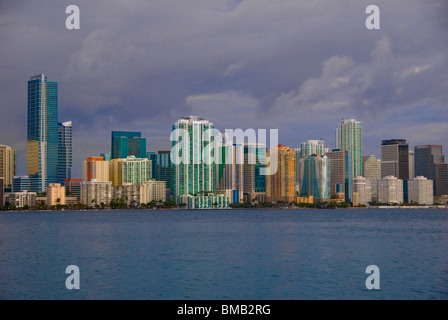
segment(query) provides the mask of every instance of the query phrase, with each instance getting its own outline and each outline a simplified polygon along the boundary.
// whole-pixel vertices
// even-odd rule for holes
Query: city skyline
[[[312,3],[253,1],[204,2],[195,0],[172,5],[156,1],[135,1],[131,7],[120,4],[112,6],[104,1],[75,1],[81,12],[81,28],[69,31],[65,27],[65,4],[54,5],[49,2],[2,2],[0,13],[0,64],[2,68],[0,97],[2,114],[0,122],[0,143],[13,147],[17,153],[17,175],[26,175],[26,139],[24,132],[26,121],[25,81],[33,74],[44,73],[59,83],[59,118],[73,120],[73,177],[81,177],[81,164],[87,157],[109,152],[110,131],[138,131],[148,139],[148,151],[169,150],[171,124],[182,116],[199,115],[212,120],[217,128],[279,128],[279,142],[291,148],[299,147],[302,141],[323,138],[330,149],[334,148],[334,129],[341,118],[353,118],[363,122],[363,154],[380,157],[380,140],[405,138],[411,150],[417,145],[433,144],[447,146],[448,129],[447,94],[446,20],[447,4],[441,1],[377,2],[381,12],[381,30],[366,30],[365,25],[367,1],[349,1],[344,5],[327,1],[316,1]]]

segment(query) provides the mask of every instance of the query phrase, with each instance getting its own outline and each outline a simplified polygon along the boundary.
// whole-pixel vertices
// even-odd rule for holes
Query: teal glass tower
[[[187,118],[183,118],[177,121],[173,126],[173,131],[178,130],[185,130],[188,134],[189,138],[189,148],[185,151],[190,163],[172,164],[173,173],[172,182],[172,193],[175,201],[179,204],[182,196],[187,195],[194,196],[206,192],[215,192],[216,182],[216,165],[204,163],[201,159],[201,155],[202,151],[209,142],[203,140],[204,132],[208,132],[208,141],[211,141],[211,132],[214,128],[213,123],[196,116],[190,116]],[[173,141],[173,147],[178,143]]]
[[[37,192],[45,191],[49,183],[56,183],[58,176],[58,83],[55,81],[51,81],[43,74],[38,74],[31,77],[28,83],[28,113],[27,136],[27,171],[31,181],[31,190]]]
[[[111,159],[117,159],[126,158],[129,156],[133,155],[138,158],[146,158],[146,138],[141,138],[141,132],[132,132],[116,131],[112,131],[111,142]]]

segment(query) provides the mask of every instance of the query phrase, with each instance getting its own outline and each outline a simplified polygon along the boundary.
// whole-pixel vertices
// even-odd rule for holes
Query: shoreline
[[[320,208],[294,207],[281,207],[275,208],[271,207],[267,208],[113,208],[115,209],[107,208],[101,209],[97,208],[83,209],[72,209],[70,208],[50,210],[52,209],[36,210],[29,209],[23,210],[6,210],[0,211],[0,213],[22,213],[31,212],[35,213],[44,212],[96,212],[129,211],[177,211],[200,210],[248,210],[252,211],[257,210],[342,210],[349,209],[347,210],[384,209],[448,209],[448,205],[416,206],[394,206],[377,206],[357,207],[337,208],[339,207],[324,208],[326,207]]]

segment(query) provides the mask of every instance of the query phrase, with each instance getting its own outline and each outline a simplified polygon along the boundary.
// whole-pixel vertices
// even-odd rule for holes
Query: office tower
[[[64,181],[64,185],[68,194],[68,196],[76,197],[78,202],[81,198],[81,194],[80,187],[81,189],[81,184],[83,181],[83,179],[67,179]]]
[[[277,162],[278,160],[277,172],[271,175],[266,175],[266,202],[273,202],[282,201],[291,202],[295,201],[295,174],[296,166],[295,162],[296,160],[294,151],[288,147],[282,145],[278,145],[271,150],[270,153],[277,152],[278,156]]]
[[[352,156],[351,152],[335,149],[331,152],[327,152],[326,155],[330,161],[330,194],[333,196],[337,196],[343,194],[344,201],[348,203],[353,203],[353,184],[352,161]]]
[[[172,172],[172,165],[170,155],[171,151],[158,151],[157,153],[153,152],[147,152],[147,158],[151,160],[152,166],[152,179],[159,181],[165,181],[166,193],[165,198],[169,199],[171,195],[171,191],[172,187],[171,188]]]
[[[352,164],[352,170],[353,176],[362,176],[362,122],[354,119],[345,120],[341,119],[340,127],[336,129],[336,149],[347,151],[351,152]]]
[[[382,178],[388,176],[394,176],[402,180],[409,180],[409,147],[405,139],[391,139],[389,140],[382,140],[381,145],[381,174]]]
[[[300,175],[301,179],[299,182],[300,192],[299,190],[300,196],[313,196],[316,201],[328,201],[330,198],[330,159],[326,155],[322,156],[313,155],[300,159],[301,163],[300,167],[301,171]]]
[[[109,178],[113,186],[122,186],[123,184],[130,183],[134,185],[141,185],[145,182],[151,180],[151,160],[144,158],[137,158],[133,155],[123,159],[112,159],[109,164]]]
[[[71,120],[66,122],[58,123],[58,183],[63,184],[65,179],[71,179],[72,159],[72,124]]]
[[[371,183],[369,179],[360,176],[353,178],[353,194],[357,193],[358,204],[366,205],[370,202],[372,201],[371,187]]]
[[[266,155],[268,151],[266,145],[257,143],[253,144],[247,143],[244,146],[244,157],[243,176],[244,174],[243,183],[243,192],[249,203],[255,200],[262,202],[266,201],[266,175],[261,174],[261,170],[266,167]]]
[[[32,182],[29,176],[15,176],[14,175],[13,180],[12,192],[21,192],[27,190],[27,191],[31,190],[31,189]]]
[[[38,192],[45,191],[48,184],[57,182],[58,158],[58,82],[48,80],[46,76],[42,74],[38,74],[31,77],[28,83],[28,116],[27,139],[27,171],[32,181],[32,190]]]
[[[47,188],[47,205],[49,206],[64,205],[66,204],[65,199],[65,187],[58,183],[50,183]]]
[[[162,201],[162,202],[166,201],[166,193],[167,195],[166,188],[166,181],[159,181],[152,179],[151,180],[144,182],[141,189],[141,203],[148,203],[152,201],[156,201],[157,202]]]
[[[231,203],[235,203],[239,202],[243,199],[244,177],[244,149],[242,145],[238,144],[231,145],[225,145],[221,146],[221,157],[222,155],[221,163],[216,164],[216,191],[224,193],[229,197]]]
[[[377,184],[378,180],[381,180],[381,160],[376,158],[373,154],[369,156],[363,156],[363,177],[364,177],[370,181],[371,186],[372,200],[377,202],[378,198],[378,186]]]
[[[435,196],[439,196],[448,195],[448,164],[446,163],[437,163],[439,164],[435,164],[435,175],[434,190],[435,188],[434,194]]]
[[[111,160],[115,159],[126,158],[132,155],[138,158],[146,158],[146,138],[142,138],[140,132],[132,132],[116,131],[112,131],[111,142]]]
[[[444,156],[441,145],[424,145],[420,146],[415,146],[415,176],[423,176],[433,181],[434,185],[433,191],[435,196],[439,196],[448,194],[448,175],[447,173],[448,169],[448,165],[444,163],[445,161]]]
[[[100,155],[103,159],[105,161],[110,161],[111,159],[111,152],[107,153],[100,153]]]
[[[9,146],[5,145],[0,145],[0,178],[3,178],[3,182],[4,188],[12,188],[13,180],[14,175],[15,177],[15,171],[16,167],[15,162],[16,162],[15,155],[15,150]]]
[[[434,202],[433,185],[433,181],[422,176],[418,176],[413,179],[409,180],[408,185],[408,190],[409,202],[412,202],[420,204],[432,205]]]
[[[176,136],[180,131],[188,133],[189,139],[189,146],[188,150],[182,150],[182,155],[189,163],[183,161],[178,164],[173,164],[173,177],[172,184],[174,201],[180,204],[181,196],[188,195],[194,196],[205,192],[214,193],[216,184],[216,166],[213,162],[212,164],[202,162],[202,154],[204,147],[209,144],[202,139],[204,134],[208,136],[208,141],[212,141],[212,131],[214,127],[213,123],[196,116],[189,116],[178,120],[173,126],[173,135],[176,140],[173,140],[173,148],[177,148],[176,146],[181,143],[179,137]]]
[[[110,179],[109,166],[110,162],[105,160],[101,157],[87,157],[85,161],[83,161],[82,165],[83,177],[83,181],[89,181],[93,180],[102,181],[109,181]]]
[[[0,206],[4,206],[5,202],[4,201],[4,178],[2,177],[0,177]]]
[[[409,179],[411,179],[415,178],[415,152],[411,150],[409,150]]]
[[[378,181],[378,201],[381,203],[398,203],[398,204],[402,203],[404,199],[403,194],[403,180],[399,179],[394,176],[387,176]]]
[[[81,183],[81,202],[89,207],[94,207],[102,203],[109,204],[113,198],[112,197],[112,181],[102,181],[92,180],[90,181],[85,181]]]

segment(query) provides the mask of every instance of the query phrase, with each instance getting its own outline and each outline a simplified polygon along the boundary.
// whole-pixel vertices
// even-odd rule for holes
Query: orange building
[[[278,161],[277,171],[275,174],[266,176],[266,202],[273,202],[282,201],[293,202],[296,200],[295,193],[296,158],[295,151],[286,146],[280,144],[272,149],[269,153],[269,157],[273,151],[278,152],[277,162]],[[271,161],[273,161],[273,157],[271,157]]]

